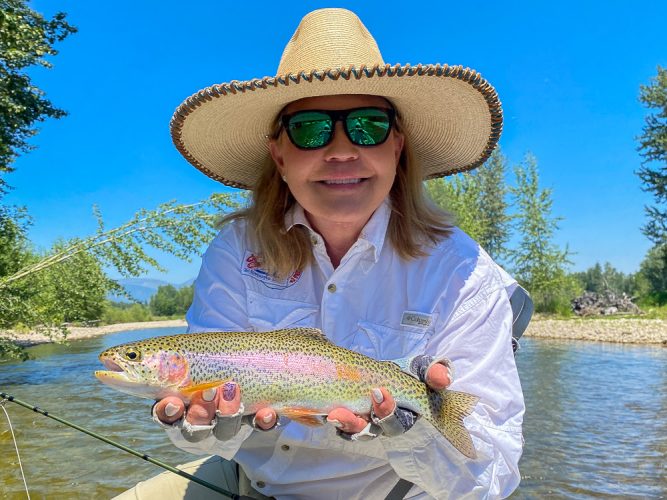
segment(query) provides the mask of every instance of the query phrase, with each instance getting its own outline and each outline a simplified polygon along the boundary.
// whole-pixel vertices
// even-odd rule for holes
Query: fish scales
[[[295,328],[265,332],[218,332],[164,336],[115,346],[100,354],[100,360],[111,370],[95,372],[98,379],[117,390],[142,397],[158,399],[171,395],[188,401],[192,392],[234,381],[239,384],[246,413],[254,413],[262,407],[271,406],[277,413],[302,423],[315,424],[315,417],[327,415],[334,408],[345,407],[361,415],[369,415],[371,408],[370,391],[376,387],[386,387],[400,406],[414,411],[433,425],[463,454],[472,458],[475,452],[470,435],[463,425],[463,418],[471,413],[478,399],[470,394],[448,390],[435,392],[391,362],[377,360],[331,343],[318,329]]]

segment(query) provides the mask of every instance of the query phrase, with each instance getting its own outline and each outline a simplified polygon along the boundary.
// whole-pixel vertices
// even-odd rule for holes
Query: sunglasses
[[[336,122],[343,121],[345,134],[353,144],[360,146],[376,146],[386,142],[395,119],[395,110],[391,109],[374,107],[362,107],[345,110],[304,110],[282,116],[280,120],[291,142],[298,148],[307,150],[321,148],[332,142]]]

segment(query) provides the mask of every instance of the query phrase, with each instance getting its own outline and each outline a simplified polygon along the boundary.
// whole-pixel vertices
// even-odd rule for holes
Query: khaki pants
[[[225,498],[223,495],[171,472],[166,471],[145,481],[140,482],[133,488],[126,491],[114,498],[117,500],[219,500]],[[218,486],[233,493],[248,497],[253,499],[264,500],[268,498],[252,488],[247,477],[242,471],[237,475],[237,463],[213,456],[178,466],[181,470]]]

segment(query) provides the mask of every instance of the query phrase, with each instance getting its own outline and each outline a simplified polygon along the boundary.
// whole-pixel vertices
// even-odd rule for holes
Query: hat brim
[[[193,95],[177,108],[170,125],[173,143],[188,161],[208,176],[232,187],[252,189],[268,157],[267,137],[277,115],[287,103],[308,97],[345,94],[383,95],[394,104],[401,117],[403,127],[408,133],[414,158],[425,179],[444,176],[478,167],[488,158],[498,142],[502,128],[502,108],[495,89],[475,71],[459,66],[436,65],[400,66],[381,66],[305,72],[242,82],[234,82],[211,86]]]

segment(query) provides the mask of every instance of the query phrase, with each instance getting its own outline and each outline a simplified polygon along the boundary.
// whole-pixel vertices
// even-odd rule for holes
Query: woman
[[[408,410],[397,408],[391,394],[382,386],[371,391],[372,419],[338,407],[326,417],[330,425],[312,429],[292,422],[277,422],[275,412],[268,406],[246,421],[241,416],[242,388],[233,383],[195,395],[187,409],[178,398],[165,398],[154,406],[154,416],[177,446],[195,453],[219,456],[240,464],[241,492],[255,498],[415,498],[506,497],[518,486],[523,400],[511,346],[512,313],[509,298],[517,284],[425,198],[421,181],[481,166],[496,145],[503,119],[495,90],[475,72],[446,66],[390,67],[384,64],[373,38],[353,13],[340,9],[323,9],[306,15],[284,51],[277,77],[210,87],[187,100],[175,113],[171,133],[180,152],[198,169],[227,185],[253,189],[252,207],[231,217],[206,252],[188,318],[189,332],[246,330],[258,332],[294,326],[319,327],[332,342],[379,359],[394,360],[437,390],[448,386],[481,397],[465,424],[473,437],[477,459],[465,459],[427,423]],[[162,487],[153,480],[137,487],[135,495],[168,498],[194,492],[193,485],[160,475]],[[210,460],[199,467],[198,474],[235,488],[237,477],[231,462]]]

